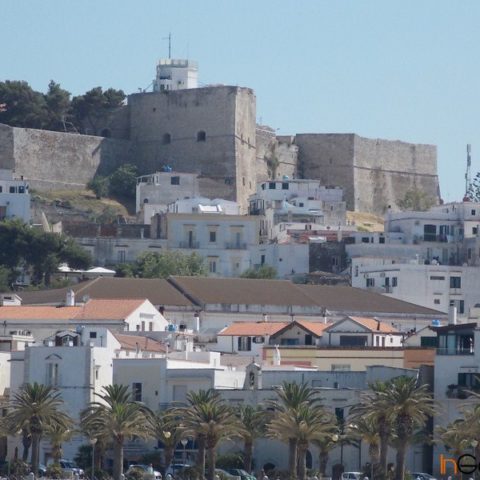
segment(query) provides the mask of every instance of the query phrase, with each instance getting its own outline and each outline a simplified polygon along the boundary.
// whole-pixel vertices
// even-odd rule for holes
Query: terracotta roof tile
[[[146,299],[93,299],[88,301],[72,319],[75,320],[122,320],[126,318],[144,303]]]
[[[255,336],[272,335],[279,331],[288,325],[290,322],[234,322],[233,324],[227,327],[218,333],[219,336]]]
[[[59,308],[51,306],[0,306],[0,320],[40,320],[44,321],[49,320],[68,320],[76,316],[80,311],[82,307],[61,307]]]
[[[319,337],[323,335],[323,331],[332,324],[329,323],[317,322],[306,321],[300,320],[296,322],[302,326],[306,329],[310,331],[314,334]]]
[[[166,350],[165,346],[159,342],[153,339],[143,336],[130,335],[120,334],[114,333],[115,338],[120,342],[122,350],[136,351],[138,347],[141,351],[146,352],[155,352],[164,353]]]
[[[384,322],[379,321],[373,318],[362,317],[350,316],[350,318],[372,331],[384,333],[400,333],[399,330]]]

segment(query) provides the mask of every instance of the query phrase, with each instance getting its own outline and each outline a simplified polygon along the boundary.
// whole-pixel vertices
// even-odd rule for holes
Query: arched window
[[[197,132],[197,142],[205,142],[206,140],[206,132],[202,130]]]
[[[171,134],[167,133],[165,133],[162,138],[162,142],[165,146],[165,144],[170,144],[171,142]]]

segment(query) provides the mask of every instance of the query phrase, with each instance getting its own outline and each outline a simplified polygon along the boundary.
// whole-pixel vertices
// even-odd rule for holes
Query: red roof
[[[290,322],[234,322],[233,324],[225,328],[217,334],[220,336],[256,336],[271,335],[279,331],[288,325]]]
[[[165,346],[159,342],[150,338],[143,336],[130,335],[120,334],[114,333],[115,338],[119,341],[123,350],[137,351],[137,348],[144,352],[157,352],[162,353],[166,351]]]
[[[59,308],[51,306],[0,306],[0,320],[68,320],[76,316],[80,311],[82,307],[77,306],[73,307],[63,307]]]

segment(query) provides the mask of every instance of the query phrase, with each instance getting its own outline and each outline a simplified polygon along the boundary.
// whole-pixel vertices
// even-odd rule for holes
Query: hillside
[[[359,231],[372,232],[384,232],[384,222],[383,217],[368,213],[348,211],[347,214],[347,221],[352,224],[356,225]]]

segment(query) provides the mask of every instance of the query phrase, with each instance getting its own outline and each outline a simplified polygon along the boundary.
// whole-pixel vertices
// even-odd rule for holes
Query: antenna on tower
[[[465,195],[467,196],[469,192],[471,185],[471,145],[467,143],[467,164],[465,176]]]
[[[170,31],[168,37],[164,37],[161,39],[166,40],[168,40],[168,58],[171,59],[171,38],[172,36]]]

